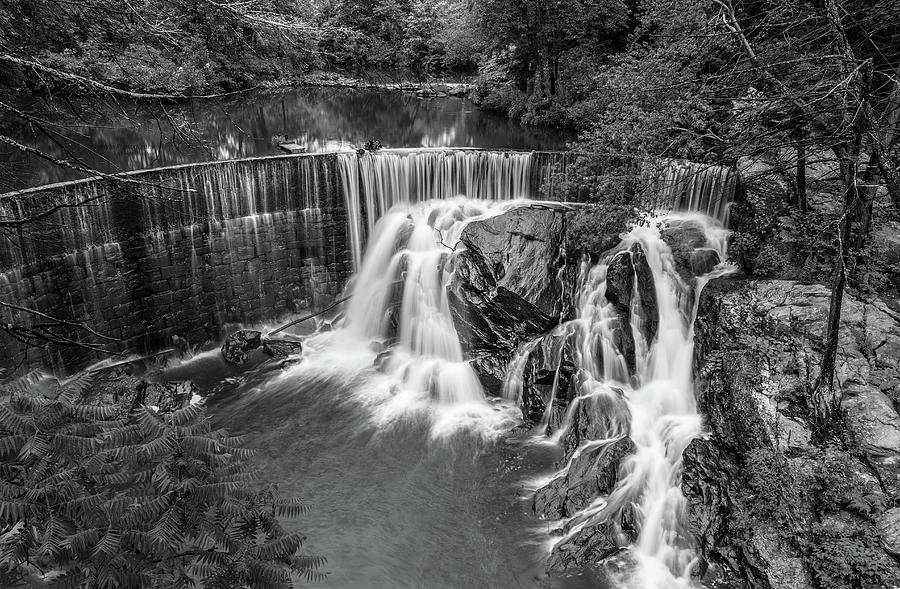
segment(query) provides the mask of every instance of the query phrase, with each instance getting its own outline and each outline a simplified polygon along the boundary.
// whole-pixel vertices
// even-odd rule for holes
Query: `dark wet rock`
[[[225,341],[221,349],[224,360],[230,364],[241,365],[247,361],[247,352],[257,349],[262,345],[262,335],[260,331],[246,330],[240,330],[229,335]]]
[[[747,587],[774,589],[803,589],[813,587],[809,572],[797,547],[783,532],[783,524],[746,513],[746,507],[739,508],[743,502],[742,476],[738,457],[713,440],[697,439],[692,442],[684,452],[684,470],[682,489],[690,504],[691,523],[700,551],[699,573],[704,576],[711,563],[723,570],[725,579]]]
[[[706,274],[719,263],[718,255],[707,241],[705,232],[702,226],[695,221],[685,220],[672,220],[659,229],[661,236],[671,250],[676,270],[687,285],[692,288],[696,283],[696,277]]]
[[[894,403],[900,384],[900,319],[881,300],[862,301],[848,294],[844,299],[836,378],[843,397],[846,437],[854,446],[857,455],[818,446],[813,431],[806,395],[818,376],[830,294],[826,287],[786,281],[721,280],[712,281],[702,293],[695,328],[695,369],[698,406],[711,433],[710,439],[694,440],[684,453],[683,491],[689,503],[691,525],[704,560],[716,564],[754,588],[781,589],[811,587],[809,555],[802,552],[795,538],[825,528],[830,534],[852,536],[854,530],[890,529],[891,516],[880,506],[861,514],[842,503],[832,503],[823,514],[817,494],[809,491],[811,483],[831,470],[826,456],[836,453],[846,466],[839,475],[848,488],[863,489],[874,505],[889,505],[900,497],[900,420]],[[748,469],[752,456],[781,456],[784,481],[794,481],[789,508],[796,523],[789,529],[766,509],[748,509],[747,479],[755,474]],[[881,532],[882,542],[889,553],[889,533]],[[872,553],[871,559],[885,561],[886,555]],[[787,485],[773,478],[772,485]]]
[[[689,266],[691,271],[694,276],[700,276],[710,273],[720,262],[719,255],[714,249],[698,249],[691,254],[689,260]]]
[[[599,562],[620,552],[625,543],[620,541],[612,525],[605,522],[587,525],[576,534],[555,546],[552,550],[547,563],[548,570],[559,571],[596,566]]]
[[[610,260],[607,275],[606,298],[623,316],[628,314],[633,293],[635,278],[635,272],[631,252],[626,250],[619,252]]]
[[[631,325],[632,312],[636,312],[640,318],[641,333],[647,343],[652,342],[656,335],[659,323],[657,298],[652,273],[641,244],[634,244],[630,249],[617,252],[610,262],[607,273],[606,298],[616,309],[618,318],[613,328],[614,343],[623,355],[629,369],[633,374],[635,367],[635,343]]]
[[[542,517],[550,519],[559,519],[571,516],[588,506],[597,496],[610,494],[615,487],[620,466],[625,458],[635,452],[636,448],[632,440],[626,437],[613,442],[584,450],[573,460],[567,472],[536,492],[533,505],[535,513]]]
[[[190,381],[184,381],[164,383],[150,381],[131,374],[124,369],[112,369],[97,375],[92,385],[85,394],[84,400],[93,403],[121,407],[123,418],[131,409],[143,406],[156,407],[162,413],[172,412],[188,404],[201,391]]]
[[[640,316],[644,338],[648,343],[654,340],[658,331],[659,317],[656,289],[651,269],[647,260],[645,252],[639,244],[635,244],[631,249],[636,278],[637,292],[639,299],[637,310]]]
[[[374,367],[379,371],[383,370],[385,366],[390,359],[394,348],[388,348],[382,350],[378,352],[373,362]]]
[[[564,290],[555,277],[563,264],[566,217],[566,209],[555,210],[543,208],[521,207],[487,219],[470,223],[463,231],[460,239],[468,250],[478,255],[484,267],[488,269],[497,288],[506,290],[536,307],[547,316],[559,316],[561,312],[561,297]]]
[[[573,378],[576,370],[571,351],[567,345],[569,341],[553,334],[549,334],[531,352],[524,368],[521,400],[520,404],[524,417],[533,423],[540,423],[544,418],[547,407],[552,401],[551,412],[546,421],[548,435],[556,430],[562,422],[569,403],[576,393],[573,383]]]
[[[262,341],[262,349],[266,354],[275,359],[285,359],[291,356],[298,354],[302,351],[302,343],[298,341],[278,339],[267,339]]]
[[[620,389],[613,387],[612,393],[594,395],[580,400],[570,411],[570,423],[563,442],[566,457],[570,456],[580,446],[586,442],[592,440],[605,439],[622,432],[627,432],[630,426],[630,412],[625,402]]]
[[[695,369],[702,376],[697,396],[713,430],[721,439],[734,440],[743,446],[777,445],[798,456],[807,451],[810,438],[806,414],[806,392],[817,377],[830,295],[828,287],[784,281],[716,280],[704,289],[695,330]],[[900,317],[879,300],[864,302],[848,294],[844,298],[836,377],[838,388],[843,391],[843,408],[849,430],[892,497],[900,499],[900,421],[895,404],[900,396]]]
[[[526,207],[514,209],[503,214],[469,224],[463,232],[461,239],[466,248],[454,257],[453,276],[447,291],[451,312],[464,349],[487,391],[495,395],[500,393],[504,376],[513,354],[520,344],[548,331],[559,322],[559,315],[565,305],[560,299],[564,291],[556,277],[565,261],[563,245],[566,211]]]

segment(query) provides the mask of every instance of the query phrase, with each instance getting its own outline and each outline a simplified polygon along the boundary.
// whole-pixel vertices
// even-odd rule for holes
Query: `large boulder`
[[[565,263],[565,252],[566,216],[569,211],[567,207],[549,207],[543,205],[539,208],[526,206],[514,208],[502,214],[468,224],[460,236],[461,243],[478,258],[488,271],[496,287],[513,294],[534,306],[547,316],[560,316],[564,304],[562,299],[565,289],[557,278],[558,271]]]
[[[566,207],[520,207],[490,218],[472,222],[462,231],[461,242],[466,249],[457,253],[453,260],[453,275],[448,287],[448,298],[452,315],[464,349],[487,391],[496,395],[500,393],[504,377],[513,355],[520,344],[547,332],[559,323],[572,287],[560,283],[558,276],[566,261],[563,245]]]
[[[617,252],[609,262],[605,297],[616,310],[617,316],[613,330],[616,347],[623,355],[631,374],[635,369],[635,341],[631,326],[633,313],[637,313],[639,317],[640,333],[648,344],[655,339],[659,324],[658,305],[653,275],[644,251],[640,244],[635,243],[630,249]]]

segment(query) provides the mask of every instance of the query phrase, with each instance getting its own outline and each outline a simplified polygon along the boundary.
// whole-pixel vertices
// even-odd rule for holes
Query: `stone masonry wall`
[[[227,218],[228,210],[200,218],[188,218],[189,224],[180,225],[184,210],[160,219],[159,205],[151,223],[145,209],[126,223],[103,227],[110,217],[111,206],[99,207],[94,217],[83,220],[97,234],[110,240],[104,243],[48,243],[27,235],[29,242],[15,251],[15,244],[1,244],[7,264],[0,276],[0,322],[37,329],[48,320],[9,305],[37,311],[59,320],[85,324],[114,342],[72,325],[52,329],[56,336],[128,353],[150,353],[171,346],[173,334],[187,339],[192,346],[218,340],[232,324],[254,324],[281,319],[289,314],[326,306],[339,296],[353,269],[347,236],[347,213],[333,157],[323,156],[299,165],[276,160],[275,165],[261,166],[258,162],[228,163],[226,186],[209,181],[218,172],[206,163],[201,173],[191,176],[183,168],[174,171],[182,188],[194,177],[202,189],[190,194],[192,199],[201,198],[204,181],[208,190],[227,191],[231,186],[232,214],[243,215]],[[59,371],[74,371],[107,356],[78,347],[50,344],[30,346],[0,329],[0,369],[43,367]],[[27,251],[20,264],[10,264],[23,249]],[[155,171],[154,182],[165,178],[165,171]],[[123,199],[115,207],[126,208]]]

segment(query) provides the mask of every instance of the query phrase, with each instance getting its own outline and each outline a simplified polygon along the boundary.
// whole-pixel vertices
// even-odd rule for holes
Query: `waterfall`
[[[724,166],[672,160],[665,163],[654,181],[659,200],[660,208],[678,211],[696,211],[718,220],[727,227],[730,207],[736,196],[739,178],[735,169]]]
[[[419,204],[392,210],[380,220],[356,281],[348,313],[349,329],[364,339],[380,339],[392,347],[385,369],[399,377],[405,387],[416,392],[426,393],[438,403],[465,403],[482,401],[484,396],[476,375],[465,359],[450,312],[446,285],[451,273],[452,252],[458,251],[460,233],[467,222],[501,212],[502,208],[471,200],[453,199]]]
[[[634,442],[636,451],[621,464],[617,486],[608,497],[600,497],[564,522],[564,535],[554,543],[559,546],[573,539],[588,526],[607,525],[619,535],[623,544],[632,543],[629,553],[634,562],[622,586],[644,589],[688,587],[694,558],[692,542],[686,526],[686,502],[680,491],[682,453],[689,443],[702,432],[702,417],[697,413],[692,382],[693,326],[699,294],[708,279],[734,271],[726,262],[727,232],[717,220],[699,213],[671,213],[629,231],[619,245],[594,265],[587,260],[582,264],[576,316],[539,342],[546,349],[552,339],[568,348],[574,361],[577,391],[551,440],[557,444],[569,433],[577,414],[587,415],[589,435],[582,435],[572,457],[585,450],[613,444],[627,436]],[[673,253],[663,234],[665,228],[686,226],[703,234],[705,244],[696,251],[714,252],[719,263],[694,283],[679,274]],[[612,267],[624,264],[634,275],[628,305],[629,322],[622,317],[622,292],[613,301],[610,297]],[[537,344],[532,342],[523,346],[511,365],[506,388],[511,396],[521,395],[525,359]],[[636,259],[641,256],[652,279],[653,293],[641,292]],[[655,299],[659,324],[650,330],[642,296]],[[627,538],[619,523],[624,513],[633,513],[634,537]],[[539,431],[542,436],[553,402],[551,398]],[[568,465],[550,479],[566,476]]]
[[[500,407],[486,399],[479,380],[464,354],[450,310],[447,285],[452,276],[455,256],[466,249],[460,238],[467,223],[499,214],[515,205],[515,201],[488,201],[457,197],[423,202],[400,202],[378,220],[359,270],[350,283],[350,299],[335,331],[318,333],[307,341],[307,365],[318,366],[325,373],[336,370],[336,361],[345,363],[339,368],[342,374],[363,374],[366,381],[377,380],[372,373],[373,366],[388,380],[380,386],[381,394],[369,392],[364,401],[373,406],[373,418],[380,424],[425,413],[431,420],[432,437],[448,436],[462,428],[490,437],[507,430],[518,421],[516,408],[510,404]]]
[[[545,180],[549,178],[554,160],[532,152],[502,152],[467,150],[426,149],[422,150],[390,150],[362,155],[342,154],[337,157],[348,212],[350,240],[356,267],[360,267],[365,237],[373,235],[377,220],[398,203],[415,203],[464,195],[473,199],[494,201],[536,197]]]

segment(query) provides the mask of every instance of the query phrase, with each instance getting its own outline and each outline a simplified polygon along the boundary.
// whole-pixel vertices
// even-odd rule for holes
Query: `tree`
[[[253,488],[258,474],[248,461],[253,452],[242,447],[242,439],[211,428],[200,404],[194,401],[167,410],[144,405],[144,389],[117,405],[91,404],[85,399],[93,383],[89,373],[49,389],[29,378],[20,379],[2,391],[7,397],[0,406],[0,570],[10,580],[38,573],[62,587],[188,587],[200,582],[207,587],[289,587],[292,574],[315,579],[324,558],[297,554],[304,537],[283,528],[278,516],[296,517],[307,509],[300,501],[281,497],[273,487]]]
[[[574,149],[578,159],[567,171],[572,198],[614,200],[633,205],[649,204],[655,193],[653,162],[681,159],[725,165],[751,165],[756,169],[741,218],[734,250],[755,262],[757,269],[778,275],[778,269],[794,262],[770,258],[793,254],[776,249],[770,236],[791,230],[804,240],[804,277],[832,285],[832,300],[819,377],[808,398],[810,408],[825,432],[839,414],[840,396],[834,382],[842,298],[847,285],[864,287],[853,277],[875,217],[895,219],[900,207],[898,188],[900,89],[900,54],[896,40],[900,14],[891,0],[665,0],[641,2],[626,48],[597,55],[594,96],[569,108],[589,112],[588,123]],[[817,167],[816,191],[837,194],[833,204],[810,204],[808,168]],[[779,226],[785,218],[794,229]]]

